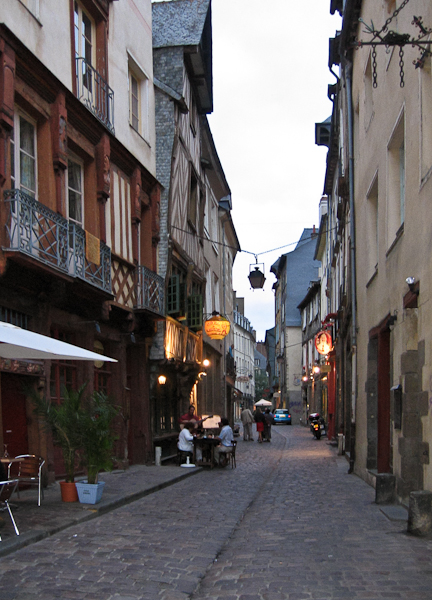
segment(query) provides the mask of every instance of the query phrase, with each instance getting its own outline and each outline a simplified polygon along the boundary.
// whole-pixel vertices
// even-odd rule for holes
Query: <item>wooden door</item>
[[[2,373],[0,378],[1,384],[1,400],[2,410],[3,438],[4,444],[7,444],[7,450],[10,456],[14,456],[28,453],[28,430],[26,408],[26,398],[22,390],[23,378],[15,374]],[[0,449],[2,454],[5,449]]]

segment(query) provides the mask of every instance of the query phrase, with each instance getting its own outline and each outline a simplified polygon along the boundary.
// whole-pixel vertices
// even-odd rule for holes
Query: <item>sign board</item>
[[[321,331],[315,335],[315,347],[318,352],[323,355],[327,354],[331,351],[333,346],[331,334],[327,331]]]
[[[320,369],[321,373],[330,373],[331,371],[331,365],[320,365]]]

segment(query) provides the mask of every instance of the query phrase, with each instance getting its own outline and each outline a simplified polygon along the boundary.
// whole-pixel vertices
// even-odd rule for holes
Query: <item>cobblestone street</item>
[[[406,521],[389,519],[374,501],[374,490],[354,475],[347,475],[348,464],[324,438],[317,442],[306,429],[298,427],[275,427],[271,444],[238,442],[237,469],[204,470],[184,480],[91,521],[74,526],[54,536],[0,559],[0,600],[70,599],[77,600],[209,600],[392,599],[429,600],[432,596],[432,540],[414,538],[406,534]]]

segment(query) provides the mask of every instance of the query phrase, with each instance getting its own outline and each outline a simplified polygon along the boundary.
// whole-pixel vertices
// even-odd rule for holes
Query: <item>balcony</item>
[[[115,134],[114,125],[114,92],[107,83],[95,69],[81,56],[76,59],[76,93],[78,98],[90,111],[113,135]]]
[[[143,266],[139,266],[137,269],[137,277],[136,304],[135,309],[142,310],[140,309],[148,310],[159,315],[164,316],[164,279],[149,269]]]
[[[99,259],[94,262],[88,258],[86,244],[86,232],[79,226],[70,222],[22,191],[14,189],[4,191],[4,202],[9,205],[9,212],[6,223],[6,229],[9,245],[3,249],[10,252],[16,252],[28,256],[49,267],[72,277],[80,279],[106,292],[111,294],[111,249],[98,239],[97,258]]]
[[[173,319],[167,316],[166,320],[165,343],[165,351],[167,359],[176,359],[183,362],[189,362],[200,363],[202,360],[202,335],[198,335],[192,332],[186,327],[182,325]]]

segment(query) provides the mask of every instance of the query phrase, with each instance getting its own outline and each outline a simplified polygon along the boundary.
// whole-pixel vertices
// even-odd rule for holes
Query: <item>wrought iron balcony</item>
[[[22,253],[52,268],[74,277],[79,278],[111,294],[111,252],[109,247],[100,241],[99,258],[99,264],[93,263],[86,256],[85,231],[77,225],[70,222],[22,191],[14,189],[3,192],[5,203],[9,205],[9,213],[6,223],[6,227],[9,243],[5,250]]]
[[[136,309],[146,309],[159,315],[164,316],[164,279],[149,269],[143,266],[138,266],[137,271]]]
[[[111,249],[104,243],[99,240],[99,259],[98,264],[88,259],[86,251],[86,235],[84,229],[73,223],[69,223],[69,273],[73,276],[81,279],[109,293],[112,293],[111,286]]]
[[[95,69],[81,56],[76,59],[76,89],[77,97],[108,130],[114,134],[114,92],[107,83]]]

